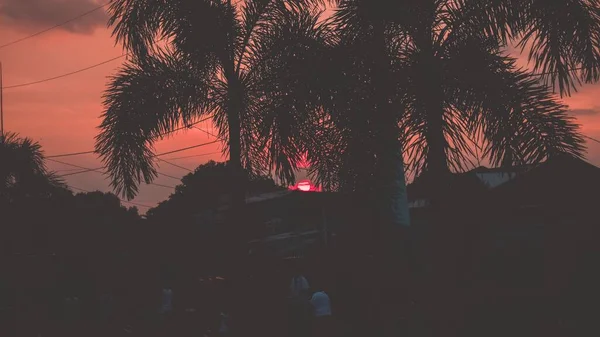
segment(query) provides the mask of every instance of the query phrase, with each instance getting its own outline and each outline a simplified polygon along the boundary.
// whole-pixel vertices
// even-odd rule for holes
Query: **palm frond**
[[[233,38],[235,18],[231,8],[224,1],[212,0],[114,0],[108,10],[110,15],[109,26],[113,26],[113,34],[116,38],[117,43],[120,43],[137,58],[144,58],[156,52],[155,43],[166,39],[180,51],[188,54],[195,55],[200,63],[206,63],[206,59],[213,57],[228,58],[233,46],[228,45],[229,37]]]
[[[306,151],[306,140],[311,132],[308,126],[313,114],[319,109],[318,96],[314,90],[321,76],[318,72],[325,45],[327,31],[319,22],[320,11],[302,7],[289,7],[283,6],[278,8],[278,20],[270,22],[269,29],[256,30],[257,38],[250,47],[251,52],[246,60],[246,71],[244,82],[250,96],[247,102],[248,111],[255,117],[248,124],[254,126],[256,142],[266,155],[263,166],[274,169],[281,181],[292,183],[295,177],[295,172]]]
[[[483,32],[506,45],[513,41],[523,50],[529,50],[529,60],[533,65],[533,72],[541,74],[544,82],[563,95],[569,95],[579,84],[595,82],[600,79],[600,0],[492,0],[488,1],[468,0],[458,0],[455,12],[459,14],[464,34]]]
[[[112,79],[104,95],[105,111],[102,116],[103,120],[100,126],[101,132],[96,138],[96,149],[109,170],[112,185],[118,193],[132,199],[138,191],[140,181],[151,182],[156,175],[153,158],[153,142],[181,124],[188,124],[195,118],[211,110],[208,98],[211,90],[211,81],[214,75],[205,69],[197,70],[189,63],[173,55],[164,54],[159,57],[152,56],[142,60],[135,60],[126,64]]]
[[[574,119],[568,115],[566,106],[556,101],[547,87],[538,83],[536,79],[524,72],[513,72],[506,80],[512,82],[509,87],[515,94],[499,109],[493,109],[484,114],[481,123],[484,140],[484,154],[493,165],[513,165],[536,164],[554,156],[564,154],[576,157],[583,158],[585,150],[585,142]]]
[[[3,163],[0,166],[0,196],[10,198],[16,195],[27,196],[46,196],[57,190],[66,188],[64,181],[46,168],[44,155],[40,144],[26,137],[21,137],[15,133],[8,132],[0,137],[0,161]]]
[[[534,65],[534,72],[545,74],[541,77],[555,89],[557,84],[560,93],[569,95],[581,81],[594,82],[600,80],[600,1],[594,0],[573,0],[549,1],[531,0],[528,4],[525,20],[521,33],[519,44],[522,48],[529,47],[529,59]]]
[[[558,153],[564,153],[580,157],[583,152],[583,140],[577,132],[577,127],[566,113],[565,107],[554,98],[547,87],[539,83],[536,78],[517,68],[515,59],[503,54],[495,41],[484,37],[470,36],[454,41],[446,47],[448,54],[453,56],[447,58],[447,70],[446,83],[449,100],[459,113],[455,115],[465,122],[464,132],[476,142],[475,146],[483,145],[483,155],[489,159],[492,165],[516,165],[536,163]]]

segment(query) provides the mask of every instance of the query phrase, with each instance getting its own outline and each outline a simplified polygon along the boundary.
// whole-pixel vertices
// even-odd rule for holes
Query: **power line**
[[[64,154],[54,155],[45,157],[46,159],[64,157],[80,155],[91,154],[95,153],[95,151],[86,151],[84,152],[68,153]]]
[[[122,199],[115,195],[120,201],[120,202],[134,205],[140,207],[148,208],[152,208],[152,206],[147,205],[129,201],[125,200]],[[69,185],[69,188],[80,191],[88,193],[92,193],[91,191],[83,189]]]
[[[179,181],[181,181],[181,178],[176,178],[178,177],[173,176],[163,173],[161,173],[159,172],[160,175],[163,176]]]
[[[98,167],[100,168],[90,169],[86,169],[81,171],[60,175],[60,177],[65,177],[69,176],[76,175],[93,171],[96,171],[104,169],[104,167]]]
[[[92,168],[88,168],[68,163],[53,159],[54,155],[49,157],[45,157],[50,161],[56,162],[58,163],[75,167],[83,169],[82,171],[74,172],[61,175],[59,176],[63,177],[80,174],[89,172],[94,171],[100,171],[106,167]],[[208,145],[219,141],[218,140],[209,142],[196,145],[167,152],[151,156],[158,159],[157,157],[169,154],[188,150],[190,149]],[[193,172],[191,169],[185,168],[181,166],[180,168],[188,171]],[[172,163],[166,162],[174,166],[179,166]],[[64,154],[59,156],[65,156]],[[163,158],[158,160],[164,160]],[[175,178],[174,176],[170,178]]]
[[[157,157],[180,152],[208,145],[220,142],[220,140],[216,140],[212,141],[196,145],[183,148],[158,154],[153,155],[152,157]]]
[[[168,188],[170,189],[174,189],[177,187],[173,186],[166,185],[155,183],[150,183],[150,185],[154,185],[160,187]]]
[[[47,160],[61,164],[77,168],[85,170],[88,172],[92,171],[104,174],[106,173],[102,171],[99,171],[105,168],[104,167],[92,169],[92,168],[85,167],[70,163],[64,162],[62,161],[49,158],[46,158]],[[60,176],[62,177],[75,174],[78,172],[64,175]]]
[[[61,172],[72,172],[80,170],[81,169],[73,168],[71,169],[62,169],[54,170],[52,171],[56,173]]]
[[[199,128],[199,127],[194,126],[194,128],[202,132],[204,132],[209,135],[214,137],[220,140],[224,140],[223,141],[225,140],[220,137],[221,136],[216,135],[213,133],[207,130]]]
[[[193,155],[179,157],[171,158],[166,158],[169,160],[177,160],[191,158],[196,157],[200,157],[215,154],[219,154],[222,152],[218,151],[213,152],[201,154]]]
[[[81,18],[101,9],[106,6],[110,4],[110,0],[109,2],[102,5],[94,8],[86,12],[80,14],[70,19],[50,27],[42,30],[35,33],[18,39],[0,46],[0,49],[4,48],[23,41],[40,35],[49,31],[67,24]]]
[[[173,166],[189,172],[193,172],[194,171],[190,169],[179,165],[175,164],[163,159],[157,158],[158,161],[160,161],[164,162]]]
[[[10,89],[28,86],[41,83],[58,79],[79,73],[108,63],[118,59],[127,56],[127,53],[122,55],[118,56],[96,64],[74,71],[64,74],[36,81],[24,83],[16,85],[8,86],[3,87],[2,89]]]
[[[600,143],[600,140],[597,139],[589,136],[583,135],[583,137],[598,143]]]
[[[107,174],[103,171],[101,170],[105,169],[105,167],[97,168],[89,168],[74,164],[61,161],[53,159],[47,159],[50,161],[82,169],[85,171],[81,171],[73,173],[62,175],[59,177],[64,177],[76,174],[88,172],[94,172],[103,174]],[[175,189],[175,187],[173,186],[169,186],[156,183],[149,183],[149,185],[153,185],[166,188]],[[156,172],[160,174],[162,173],[158,172]]]
[[[157,136],[158,137],[163,137],[171,133],[173,133],[184,129],[188,129],[194,126],[195,125],[205,121],[213,117],[211,115],[200,120],[184,126],[177,128],[173,130],[162,133]],[[94,150],[90,151],[78,152],[62,154],[57,155],[47,156],[44,158],[55,158],[72,156],[90,154],[97,153]]]
[[[0,87],[4,89],[9,89],[27,86],[41,83],[58,79],[79,73],[99,66],[129,55],[129,53],[127,53],[117,57],[92,65],[88,67],[84,68],[64,74],[45,79],[26,83],[15,85],[4,87]],[[157,43],[167,38],[168,37],[165,37],[153,43]]]

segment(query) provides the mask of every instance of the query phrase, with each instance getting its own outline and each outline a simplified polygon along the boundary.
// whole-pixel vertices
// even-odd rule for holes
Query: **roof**
[[[549,205],[558,203],[562,205],[589,201],[591,196],[597,195],[600,185],[600,169],[584,160],[568,156],[557,156],[545,162],[512,180],[494,189],[492,194],[495,201],[519,206],[530,205]]]
[[[475,194],[483,192],[487,189],[485,185],[472,171],[463,173],[453,173],[451,176],[450,187],[454,198],[472,198]],[[429,195],[428,190],[433,187],[429,185],[426,178],[419,177],[407,186],[407,193],[409,201],[413,201],[421,199],[428,199]]]
[[[505,167],[489,168],[484,166],[480,166],[468,172],[475,173],[522,173],[527,171],[535,167],[536,166],[532,164],[530,165],[524,165],[509,167]]]
[[[282,190],[284,191],[279,191],[261,194],[259,195],[253,196],[246,198],[246,203],[249,204],[257,202],[260,202],[268,200],[282,197],[288,195],[293,192],[290,190]]]

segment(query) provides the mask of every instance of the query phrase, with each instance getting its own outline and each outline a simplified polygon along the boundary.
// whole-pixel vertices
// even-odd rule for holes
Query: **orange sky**
[[[102,108],[101,97],[108,76],[116,71],[123,60],[119,59],[90,70],[60,79],[30,86],[4,90],[4,109],[5,129],[39,141],[48,155],[92,150]],[[106,15],[100,10],[62,27],[4,48],[0,49],[0,60],[3,65],[5,87],[52,77],[80,69],[106,60],[122,54],[121,48],[115,45],[106,26]],[[102,4],[104,0],[2,0],[0,7],[0,45],[13,41],[68,19]],[[600,94],[600,84],[581,87],[579,92],[565,100],[582,126],[582,132],[586,135],[600,139],[600,106],[595,97]],[[157,143],[157,151],[162,152],[197,144],[214,139],[196,130],[192,130]],[[94,172],[67,177],[67,183],[81,189],[109,191],[108,183],[101,174]],[[143,186],[135,202],[152,205],[167,198],[171,190],[155,186]],[[100,167],[100,162],[93,154],[59,159],[86,167]],[[210,159],[221,160],[220,154],[176,160],[177,164],[192,169]],[[600,143],[588,143],[588,161],[600,166]],[[219,151],[218,144],[174,154],[170,158]],[[188,172],[163,164],[158,170],[167,174],[180,177]],[[155,183],[175,186],[179,181],[160,176]],[[54,170],[73,169],[67,166],[50,162],[49,167]],[[210,125],[200,125],[204,129]]]

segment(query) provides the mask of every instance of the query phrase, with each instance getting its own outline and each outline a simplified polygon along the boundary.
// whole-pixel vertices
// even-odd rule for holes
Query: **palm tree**
[[[378,118],[397,118],[408,169],[417,174],[426,172],[438,192],[444,191],[451,170],[463,170],[470,164],[474,147],[482,147],[482,154],[495,165],[511,165],[525,163],[537,163],[556,153],[582,156],[584,145],[576,125],[546,85],[556,83],[561,94],[567,94],[580,82],[592,82],[598,79],[598,58],[600,51],[596,37],[600,29],[596,14],[600,9],[599,1],[554,1],[546,8],[546,1],[487,1],[465,0],[384,1],[338,0],[334,20],[343,42],[360,48],[370,44],[371,60],[380,70],[371,74],[370,86],[377,88],[372,94],[379,96],[382,103],[372,114]],[[531,49],[530,58],[534,64],[534,72],[543,74],[537,77],[516,67],[515,60],[504,52],[511,42]],[[340,160],[328,160],[339,167]],[[377,111],[389,107],[388,114]],[[384,151],[395,148],[384,144]]]
[[[2,163],[0,166],[0,198],[10,203],[22,198],[31,197],[40,197],[47,198],[60,189],[65,189],[65,186],[61,179],[52,172],[48,171],[45,165],[43,152],[39,143],[33,141],[29,138],[22,138],[17,134],[8,132],[0,137],[0,160]]]
[[[32,237],[40,238],[43,243],[47,237],[45,229],[48,224],[48,219],[54,209],[60,208],[61,202],[68,199],[71,194],[62,180],[52,172],[48,171],[45,165],[43,152],[39,143],[33,141],[29,138],[21,137],[17,134],[8,132],[0,136],[0,212],[3,220],[0,226],[0,245],[3,254],[11,251],[32,248],[41,248],[36,245],[30,246]]]
[[[380,174],[382,167],[395,168],[399,173],[403,162],[390,160],[401,145],[407,161],[407,167],[417,174],[426,173],[431,183],[432,198],[436,205],[446,196],[450,170],[463,170],[468,166],[475,147],[481,146],[483,155],[495,165],[512,165],[522,163],[538,163],[556,154],[566,153],[575,156],[582,156],[584,147],[576,125],[550,90],[558,88],[561,94],[568,94],[578,81],[589,82],[598,80],[598,64],[599,2],[580,0],[567,1],[513,0],[412,0],[398,1],[340,0],[333,19],[340,39],[340,47],[349,50],[369,50],[369,54],[357,55],[355,59],[346,64],[347,68],[333,67],[339,82],[352,81],[352,86],[338,86],[334,92],[352,103],[346,105],[334,98],[328,107],[329,117],[323,119],[321,134],[332,143],[314,149],[317,170],[341,173],[335,176],[321,173],[320,179],[333,179],[338,186],[352,185],[365,180],[380,180],[376,186],[395,185],[390,175]],[[530,48],[535,73],[543,73],[540,78],[520,69],[504,50],[514,41],[520,46]],[[373,158],[361,161],[358,172],[351,158]],[[398,148],[392,144],[393,133],[400,139]],[[376,163],[384,158],[388,165]]]
[[[295,104],[292,93],[297,90],[301,93],[299,78],[283,83],[292,76],[276,76],[284,69],[295,66],[301,74],[308,65],[299,52],[308,48],[303,42],[312,43],[323,31],[317,21],[318,13],[308,7],[298,7],[304,1],[264,0],[249,0],[237,6],[228,1],[193,0],[114,0],[109,9],[111,16],[109,24],[113,26],[117,41],[123,44],[131,58],[111,80],[105,93],[105,110],[95,148],[107,166],[115,190],[129,198],[135,197],[140,181],[151,182],[156,176],[153,143],[182,125],[188,125],[203,116],[211,116],[219,131],[219,138],[228,140],[229,163],[234,181],[233,202],[236,208],[244,203],[243,169],[260,173],[274,169],[283,181],[293,181],[296,166],[302,156],[303,148],[296,140],[307,136],[298,133],[305,129],[292,127],[306,119],[297,115],[315,110]],[[159,47],[154,43],[165,39],[166,47]],[[287,123],[279,122],[285,116],[294,116]]]

